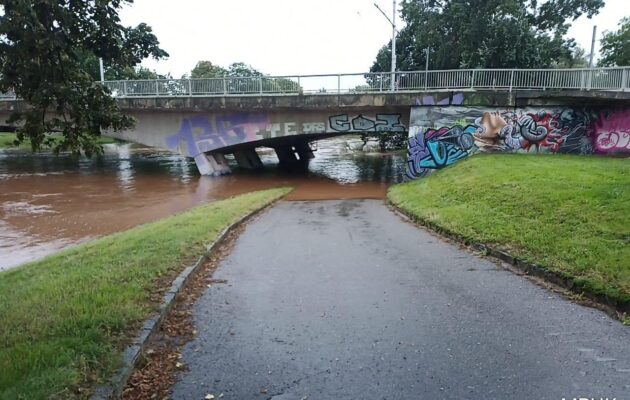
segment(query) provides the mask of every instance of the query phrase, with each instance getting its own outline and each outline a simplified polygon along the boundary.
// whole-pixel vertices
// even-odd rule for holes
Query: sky
[[[207,60],[225,67],[234,62],[244,62],[266,74],[275,75],[359,73],[368,71],[379,49],[391,39],[392,31],[391,25],[374,5],[375,1],[389,16],[393,9],[391,0],[177,0],[135,0],[131,6],[127,6],[120,12],[123,25],[136,25],[143,21],[152,27],[163,48],[171,55],[168,59],[160,61],[146,60],[143,65],[159,72],[177,77],[189,72],[199,60]],[[589,54],[593,24],[598,26],[598,45],[603,31],[617,30],[619,19],[630,14],[630,0],[606,0],[606,6],[591,20],[583,16],[573,23],[568,35],[576,40]]]

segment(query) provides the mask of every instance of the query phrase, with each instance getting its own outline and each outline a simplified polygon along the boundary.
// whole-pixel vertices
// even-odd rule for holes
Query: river
[[[104,154],[98,158],[88,159],[17,150],[0,150],[0,271],[46,256],[69,246],[180,212],[201,203],[255,190],[281,186],[295,187],[288,200],[301,200],[367,198],[382,199],[389,185],[403,179],[405,162],[404,155],[399,153],[386,154],[370,153],[355,150],[361,143],[359,137],[341,137],[318,142],[315,156],[306,169],[291,172],[279,170],[273,151],[262,151],[260,155],[266,168],[256,172],[239,170],[232,159],[233,175],[221,177],[200,177],[193,161],[167,152],[131,144],[112,144],[104,146]]]

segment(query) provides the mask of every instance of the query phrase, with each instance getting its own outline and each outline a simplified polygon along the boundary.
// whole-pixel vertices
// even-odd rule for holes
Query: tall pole
[[[395,82],[396,60],[396,0],[393,0],[392,29],[391,62],[391,90],[394,91],[395,89]]]
[[[425,50],[425,90],[427,89],[428,83],[428,76],[429,58],[429,54],[430,48],[428,45],[427,48]]]
[[[598,26],[594,25],[593,30],[591,48],[589,62],[589,68],[593,68],[594,54],[595,49],[596,35],[597,27]]]
[[[101,83],[104,83],[104,70],[103,59],[101,58],[99,58],[99,63],[100,75]]]

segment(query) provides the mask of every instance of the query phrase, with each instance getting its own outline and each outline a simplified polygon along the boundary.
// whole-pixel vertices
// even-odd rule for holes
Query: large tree
[[[103,130],[110,129],[118,130],[130,127],[134,121],[120,113],[115,101],[104,87],[94,79],[94,61],[101,57],[111,70],[130,72],[142,60],[148,57],[161,58],[169,55],[159,47],[159,42],[148,25],[142,24],[135,27],[126,27],[121,24],[118,13],[123,4],[131,4],[133,0],[4,0],[0,12],[0,92],[13,91],[26,105],[12,115],[9,122],[18,124],[18,141],[29,138],[35,151],[45,142],[50,143],[55,151],[69,151],[75,154],[83,153],[90,155],[101,150],[96,140]],[[61,133],[61,140],[50,141],[49,133]]]
[[[620,28],[616,31],[605,33],[601,42],[601,58],[598,62],[600,66],[626,66],[630,65],[630,17],[624,17],[619,24]]]
[[[397,70],[421,70],[425,68],[426,53],[425,49],[429,48],[430,69],[487,68],[536,68],[571,65],[578,49],[574,41],[564,39],[570,23],[583,14],[592,16],[604,5],[602,0],[472,0],[403,0],[400,14],[406,25],[397,36]],[[371,72],[390,71],[391,47],[388,43],[378,53]]]

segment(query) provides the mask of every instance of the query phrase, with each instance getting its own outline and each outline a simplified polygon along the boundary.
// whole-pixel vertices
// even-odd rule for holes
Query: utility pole
[[[598,26],[594,25],[593,30],[591,48],[589,62],[589,68],[593,68],[594,64],[593,65],[594,57],[595,45],[596,39],[596,35],[597,27]]]
[[[396,19],[397,1],[393,0],[393,8],[392,19],[390,19],[384,11],[374,2],[374,5],[385,17],[392,26],[391,63],[391,90],[393,91],[396,89],[395,84],[396,58]]]
[[[103,59],[101,58],[99,58],[99,63],[100,75],[101,83],[104,83],[104,70]]]

